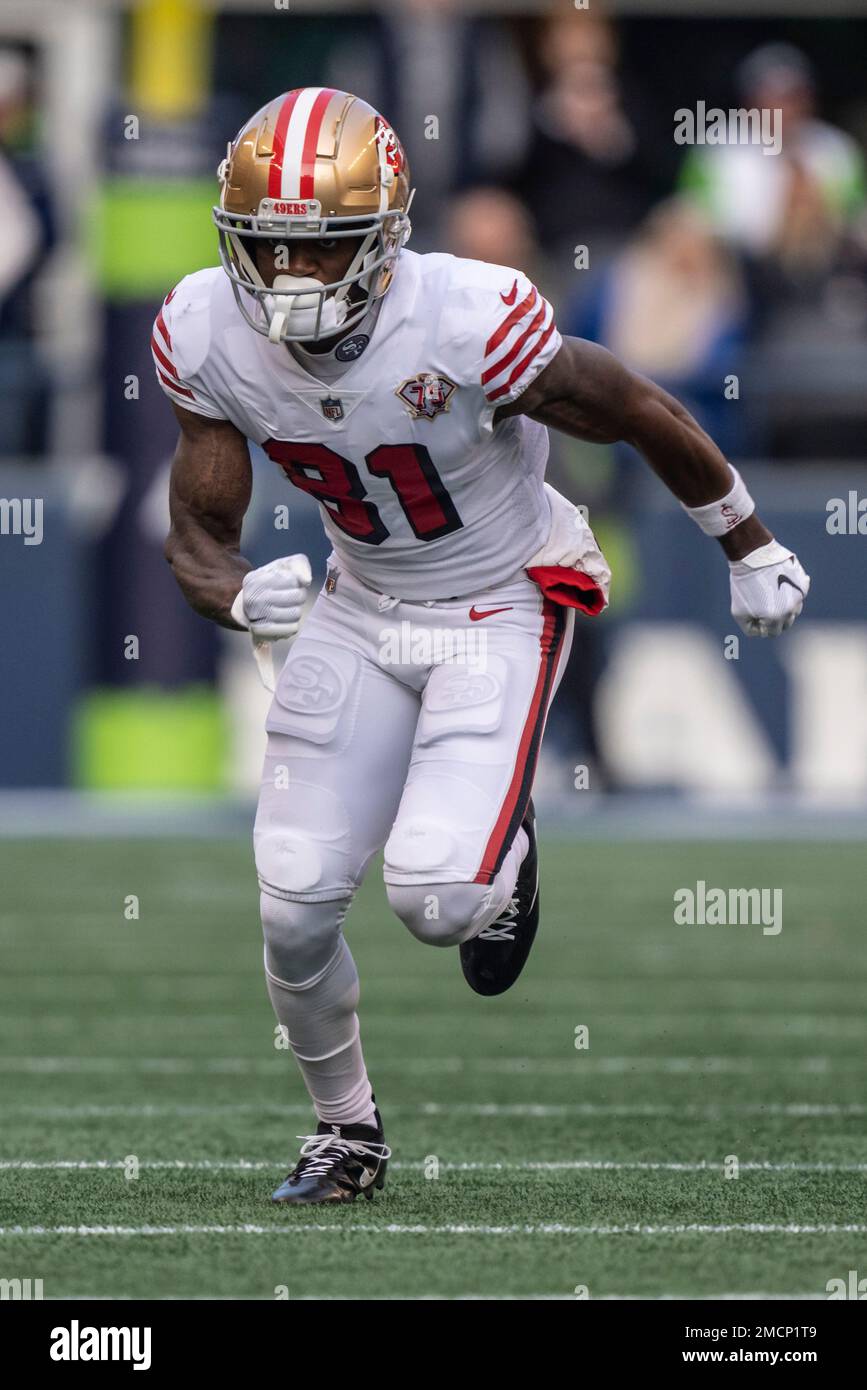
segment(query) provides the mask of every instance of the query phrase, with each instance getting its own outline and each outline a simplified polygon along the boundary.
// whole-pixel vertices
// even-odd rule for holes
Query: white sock
[[[360,1040],[358,1014],[359,986],[357,970],[345,940],[341,935],[338,950],[322,971],[308,980],[295,985],[279,979],[266,968],[267,986],[278,1021],[283,1025],[302,1074],[319,1120],[334,1125],[376,1124],[370,1082],[366,1070]]]

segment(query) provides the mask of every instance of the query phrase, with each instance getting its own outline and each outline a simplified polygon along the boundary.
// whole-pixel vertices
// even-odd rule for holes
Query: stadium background
[[[600,340],[683,398],[743,470],[765,518],[814,576],[808,611],[782,642],[733,645],[725,562],[630,451],[552,440],[552,480],[588,511],[614,571],[611,611],[579,628],[537,781],[548,857],[547,943],[523,998],[534,1026],[503,1004],[482,1015],[456,994],[455,966],[398,940],[372,884],[361,897],[353,941],[368,988],[373,1051],[399,1105],[464,1106],[473,1143],[453,1124],[458,1162],[551,1161],[525,1212],[609,1220],[734,1218],[698,1169],[741,1147],[784,1168],[757,1176],[742,1215],[798,1214],[828,1225],[794,1250],[784,1237],[730,1247],[713,1280],[704,1247],[679,1247],[666,1283],[650,1236],[635,1256],[586,1256],[607,1292],[813,1291],[857,1257],[833,1233],[853,1213],[863,1151],[860,843],[867,820],[867,621],[858,500],[867,497],[867,197],[865,193],[867,20],[855,1],[633,0],[604,6],[415,3],[400,6],[171,0],[0,0],[0,499],[44,498],[44,538],[33,546],[7,524],[0,538],[0,811],[5,971],[2,1077],[9,1106],[3,1220],[46,1222],[45,1191],[75,1220],[112,1206],[100,1174],[58,1175],[49,1165],[149,1153],[154,1163],[239,1161],[218,1192],[227,1221],[261,1208],[241,1154],[271,1165],[286,1149],[286,1126],[257,965],[255,898],[247,842],[267,705],[245,637],[218,631],[187,610],[162,557],[174,422],[150,367],[150,323],[163,296],[184,273],[216,262],[214,171],[230,135],[269,96],[300,84],[343,85],[379,105],[404,139],[417,188],[412,245],[521,266],[554,301],[561,329]],[[242,1238],[238,1282],[151,1247],[124,1268],[58,1244],[53,1270],[60,1292],[140,1291],[269,1296],[270,1265],[253,1266]],[[782,938],[686,936],[671,924],[672,892],[694,881],[781,886],[789,914]],[[727,173],[720,150],[675,145],[674,111],[785,102],[791,144]],[[243,550],[255,562],[306,549],[321,573],[325,552],[315,509],[259,456]],[[406,1251],[369,1248],[387,1291],[493,1293],[481,1248],[455,1250],[424,1276]],[[583,1281],[571,1246],[541,1261],[532,1240],[507,1269],[505,1292],[562,1294]],[[438,1144],[418,1114],[404,1122],[416,1220],[431,1220],[419,1165]],[[699,1164],[687,1180],[603,1168],[577,1198],[567,1162]],[[608,1042],[579,1083],[572,1037],[596,994]],[[452,1216],[512,1206],[504,1170],[454,1198]],[[159,1170],[177,1221],[208,1196]],[[811,1177],[785,1166],[821,1153],[835,1172]],[[332,1288],[333,1266],[315,1250],[315,1294]],[[827,527],[835,498],[855,517],[842,535]],[[686,1117],[711,1100],[742,1118]],[[117,904],[143,894],[140,931]],[[479,1131],[486,1104],[511,1136]],[[289,535],[272,524],[278,504],[290,507]],[[22,1161],[49,1164],[34,1188]],[[203,1115],[178,1118],[201,1096]]]

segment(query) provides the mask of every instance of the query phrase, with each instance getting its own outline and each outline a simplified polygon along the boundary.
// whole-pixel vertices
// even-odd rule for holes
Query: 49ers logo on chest
[[[452,396],[456,389],[456,384],[446,378],[430,372],[422,372],[404,381],[395,392],[404,403],[413,418],[435,419],[438,414],[449,411]]]

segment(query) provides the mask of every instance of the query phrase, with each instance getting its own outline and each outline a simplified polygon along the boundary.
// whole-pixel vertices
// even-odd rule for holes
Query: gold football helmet
[[[326,88],[307,87],[289,91],[266,104],[238,131],[217,171],[222,193],[212,215],[218,230],[221,262],[230,279],[238,306],[249,325],[273,342],[310,342],[331,337],[360,322],[372,302],[385,294],[393,277],[394,263],[411,230],[408,214],[412,199],[408,162],[395,132],[369,104],[347,92]],[[362,238],[343,279],[326,285],[313,278],[278,274],[269,288],[259,274],[251,238],[281,243],[300,238]]]

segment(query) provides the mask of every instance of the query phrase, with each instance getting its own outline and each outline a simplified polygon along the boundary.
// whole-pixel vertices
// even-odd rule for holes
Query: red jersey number
[[[355,465],[325,445],[315,443],[268,440],[263,446],[269,457],[279,464],[291,482],[324,505],[335,524],[348,535],[365,543],[379,546],[389,535],[374,503],[367,499],[363,482]],[[417,539],[427,542],[461,528],[462,522],[426,448],[417,444],[379,445],[365,457],[366,469],[375,476],[387,478]]]

